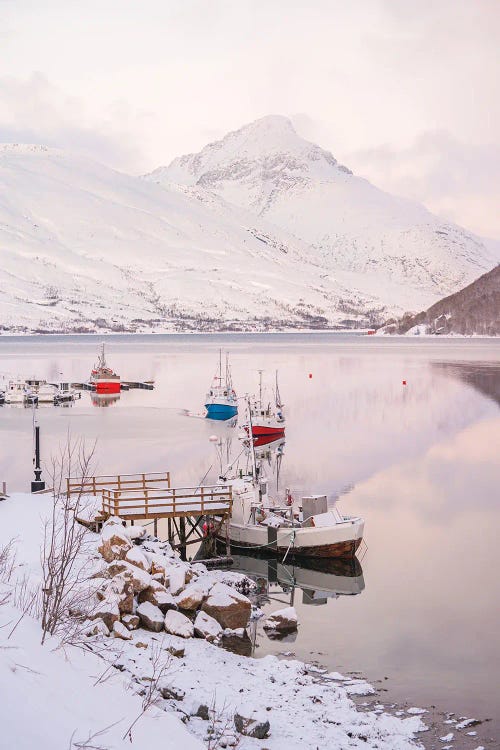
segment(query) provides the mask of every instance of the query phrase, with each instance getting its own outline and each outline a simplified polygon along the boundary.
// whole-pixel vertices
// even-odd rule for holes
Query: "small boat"
[[[67,382],[60,382],[55,385],[56,391],[55,400],[54,402],[56,405],[68,403],[72,402],[81,397],[81,393],[73,388],[71,383]]]
[[[225,373],[223,378],[222,365],[222,353],[220,349],[219,354],[219,366],[206,397],[205,407],[206,411],[206,418],[216,420],[220,420],[224,421],[229,420],[236,416],[238,412],[238,405],[237,396],[233,386],[232,381],[228,355],[226,353]]]
[[[18,379],[16,380],[10,380],[5,391],[4,402],[7,404],[37,404],[37,395],[32,391],[24,380]]]
[[[276,440],[283,436],[285,432],[285,425],[284,406],[282,402],[278,384],[278,374],[276,370],[276,377],[274,397],[274,406],[270,401],[266,403],[263,397],[262,374],[263,370],[259,370],[259,395],[250,400],[249,409],[249,415],[251,418],[251,433],[254,439],[273,438],[271,439]],[[244,425],[245,432],[250,435],[250,428],[249,423]]]
[[[107,365],[105,357],[105,348],[103,342],[97,363],[91,371],[90,384],[95,387],[96,393],[104,393],[108,394],[113,393],[120,393],[121,389],[121,383],[120,376],[117,374]]]
[[[245,475],[240,471],[232,478],[225,476],[220,481],[232,486],[233,501],[231,518],[227,522],[228,526],[221,529],[218,536],[222,542],[227,535],[236,552],[242,549],[253,549],[260,552],[272,553],[284,559],[297,557],[353,559],[363,538],[364,518],[342,515],[336,506],[336,501],[328,503],[326,495],[313,495],[302,497],[300,505],[296,506],[288,489],[282,501],[269,495],[268,481],[262,470],[262,463],[256,459],[255,449],[251,440],[249,448],[252,465],[250,472]]]
[[[36,396],[37,404],[45,404],[47,403],[54,404],[57,391],[56,386],[47,382],[46,380],[32,379],[25,380],[27,388]]]

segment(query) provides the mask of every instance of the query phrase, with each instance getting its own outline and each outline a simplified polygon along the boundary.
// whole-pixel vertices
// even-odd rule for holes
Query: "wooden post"
[[[185,523],[185,519],[182,515],[179,519],[179,543],[181,554],[181,560],[186,561],[186,547],[185,540],[186,542]]]
[[[229,529],[229,521],[230,517],[231,516],[227,515],[225,520],[226,528],[226,556],[230,558],[231,552],[230,542]]]
[[[168,540],[170,544],[173,544],[172,527],[172,520],[169,516],[168,521]]]
[[[154,521],[154,536],[157,537],[158,537],[158,520],[155,516]]]
[[[114,499],[114,514],[118,516],[119,515],[118,511],[119,509],[118,494],[120,494],[116,491],[113,491]]]

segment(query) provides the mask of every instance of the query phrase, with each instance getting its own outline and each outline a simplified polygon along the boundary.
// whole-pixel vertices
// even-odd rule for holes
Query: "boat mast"
[[[276,370],[275,383],[275,393],[276,405],[279,409],[282,406],[280,392],[279,393],[278,376],[278,370]]]
[[[223,385],[222,384],[222,351],[220,347],[219,352],[219,376],[218,378],[219,382],[219,386]]]
[[[263,370],[259,370],[259,405],[262,410],[262,376]]]
[[[248,432],[250,449],[252,469],[253,475],[255,481],[257,478],[257,468],[255,452],[255,447],[253,435],[252,415],[251,410],[250,398],[247,395],[246,399],[247,401],[248,423]]]

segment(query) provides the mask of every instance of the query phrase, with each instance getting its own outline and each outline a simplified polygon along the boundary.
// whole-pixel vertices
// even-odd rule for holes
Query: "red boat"
[[[275,404],[273,406],[270,402],[266,405],[263,400],[262,377],[262,371],[259,371],[259,396],[249,400],[248,407],[249,412],[248,417],[248,423],[244,426],[248,435],[251,426],[251,431],[254,438],[261,439],[270,438],[274,440],[284,436],[285,432],[285,423],[284,410],[279,391],[277,373],[276,374],[276,383],[274,397]]]
[[[94,367],[91,372],[90,383],[95,386],[96,393],[108,394],[120,393],[121,389],[121,385],[120,376],[107,366],[105,357],[104,344],[103,342],[100,355],[99,355],[97,364]]]

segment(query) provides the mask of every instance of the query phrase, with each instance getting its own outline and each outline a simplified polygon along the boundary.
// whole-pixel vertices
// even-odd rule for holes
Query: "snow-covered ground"
[[[419,311],[493,267],[499,255],[479,238],[430,214],[422,207],[390,196],[338,165],[332,155],[299,137],[285,118],[268,117],[241,129],[198,154],[184,157],[144,178],[123,174],[75,155],[41,146],[0,144],[0,331],[113,331],[261,329],[285,327],[312,328],[351,322],[369,325],[408,310]]]
[[[380,710],[358,711],[348,693],[373,691],[368,685],[349,680],[336,673],[326,674],[295,660],[280,660],[271,656],[258,660],[233,654],[201,638],[186,638],[140,629],[123,632],[130,640],[104,635],[83,638],[83,644],[59,646],[55,636],[40,646],[41,625],[31,613],[21,614],[41,581],[40,558],[44,520],[50,516],[51,495],[17,495],[0,502],[0,550],[15,538],[15,565],[10,576],[3,565],[0,589],[0,665],[3,694],[9,698],[0,702],[0,722],[3,742],[9,747],[46,749],[88,747],[118,748],[122,747],[155,748],[237,747],[247,750],[266,748],[273,750],[315,748],[409,750],[418,746],[418,733],[426,728],[417,709],[400,718]],[[199,589],[218,591],[214,599],[224,607],[224,581],[243,583],[241,574],[205,572],[202,566],[187,566]],[[80,562],[89,574],[106,566],[97,550],[101,536],[89,532]],[[138,564],[149,548],[156,565],[161,566],[161,549],[165,549],[165,563],[175,563],[169,549],[150,540],[133,549],[132,557]],[[264,729],[265,740],[239,733],[236,717],[237,713]],[[142,716],[144,696],[161,666],[163,670],[159,694]],[[176,596],[188,595],[176,576],[171,575],[169,587],[180,591]],[[129,736],[126,732],[137,717]],[[103,579],[94,579],[97,587]]]

